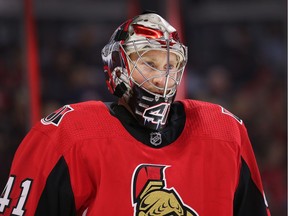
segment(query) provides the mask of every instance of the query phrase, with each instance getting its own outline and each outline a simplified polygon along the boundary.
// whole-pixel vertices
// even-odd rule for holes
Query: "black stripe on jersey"
[[[54,168],[51,172],[48,178],[44,189],[37,207],[35,215],[38,216],[72,216],[76,215],[76,211],[74,197],[72,190],[69,173],[67,165],[63,155],[59,160]]]
[[[241,158],[242,164],[241,168],[239,184],[234,197],[234,216],[267,216],[267,213],[263,195],[251,178],[251,174],[248,166],[243,158]]]

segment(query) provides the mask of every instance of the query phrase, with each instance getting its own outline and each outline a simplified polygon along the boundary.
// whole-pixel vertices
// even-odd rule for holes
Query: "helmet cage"
[[[137,19],[131,19],[122,24],[113,34],[108,44],[102,49],[102,57],[104,64],[104,70],[106,79],[106,83],[110,92],[116,96],[121,97],[131,89],[134,84],[153,95],[159,97],[169,98],[176,94],[177,86],[180,84],[187,61],[187,47],[181,43],[180,43],[177,31],[162,18],[160,24],[151,23],[147,24],[145,19],[135,18]],[[137,62],[143,61],[142,56],[149,52],[151,50],[159,50],[167,53],[167,64],[169,65],[170,52],[176,54],[178,61],[177,70],[169,70],[169,66],[166,71],[153,68],[147,64],[146,65],[150,68],[158,72],[159,72],[156,76],[146,77],[137,66]],[[161,77],[166,77],[164,87],[160,87],[153,84],[152,79]],[[133,74],[137,70],[143,76],[144,80],[141,84],[133,79]],[[148,83],[147,82],[153,86],[157,93],[150,91],[143,87],[144,83]],[[138,60],[134,61],[129,57],[133,52],[138,56]],[[145,16],[149,16],[149,14],[141,15],[138,17]],[[155,19],[154,14],[153,14],[152,20]],[[173,83],[173,85],[168,85],[169,83]]]
[[[162,44],[155,44],[156,40],[147,39],[139,43],[139,41],[133,41],[126,43],[115,42],[110,45],[110,53],[107,59],[108,60],[104,66],[104,70],[106,79],[106,83],[110,92],[115,95],[120,97],[124,94],[116,92],[116,87],[122,83],[124,83],[127,89],[131,89],[134,84],[154,95],[158,97],[171,97],[176,93],[177,87],[180,84],[187,61],[187,49],[183,44],[178,44],[174,47],[168,46],[164,49]],[[170,70],[169,67],[165,70],[161,70],[153,67],[143,60],[142,56],[152,50],[157,50],[167,52],[167,64],[169,65],[170,52],[176,54],[178,61],[176,69]],[[146,66],[153,70],[158,71],[157,75],[146,77],[139,67],[137,65],[138,61],[143,61]],[[161,77],[165,77],[166,78],[164,87],[160,87],[153,84],[152,79]],[[144,81],[140,83],[133,79],[133,74],[136,70],[144,77]],[[150,91],[142,87],[145,82],[147,82],[160,92],[162,92],[161,94]],[[126,46],[133,47],[136,52],[127,52],[125,48]],[[136,61],[133,61],[130,56],[132,53],[136,54],[138,58]],[[140,45],[146,48],[139,49]],[[168,86],[168,83],[173,83],[173,85]]]
[[[152,39],[144,39],[142,40],[134,41],[130,41],[126,43],[120,44],[121,49],[125,55],[125,59],[128,63],[127,72],[127,78],[132,82],[149,93],[158,97],[172,97],[176,93],[177,87],[180,84],[187,61],[187,49],[183,44],[173,42],[171,39],[167,40],[165,46],[163,45],[163,41],[160,41]],[[163,70],[158,69],[152,66],[142,59],[145,54],[152,50],[156,50],[168,53],[167,54],[167,69]],[[148,77],[141,70],[137,65],[141,61],[150,69],[158,72],[158,73]],[[175,54],[177,58],[177,64],[175,68],[171,70],[169,67],[170,57],[171,53]],[[155,78],[160,78],[165,76],[165,82],[164,86],[158,86],[151,81]],[[136,70],[143,77],[143,81],[140,83],[133,78],[133,74]],[[157,93],[150,91],[142,86],[147,82],[154,87],[157,91],[162,93]],[[133,61],[130,56],[133,53],[137,54],[137,60]],[[133,50],[134,52],[130,52]]]

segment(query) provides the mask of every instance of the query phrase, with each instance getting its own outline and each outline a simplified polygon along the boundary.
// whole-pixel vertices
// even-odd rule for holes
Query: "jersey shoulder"
[[[78,103],[74,104],[66,105],[53,112],[46,117],[41,119],[39,123],[35,125],[32,131],[40,133],[45,134],[48,139],[53,140],[59,145],[73,145],[74,143],[78,143],[85,139],[100,138],[107,137],[109,133],[109,135],[117,133],[119,130],[119,121],[115,117],[111,115],[107,106],[103,102],[97,101],[90,101],[86,102]]]
[[[191,128],[192,133],[198,136],[204,136],[208,138],[219,139],[229,141],[236,141],[238,142],[241,138],[241,129],[245,128],[242,120],[238,117],[220,105],[212,103],[194,100],[183,100],[182,103],[184,104],[186,115],[186,121],[187,125]]]

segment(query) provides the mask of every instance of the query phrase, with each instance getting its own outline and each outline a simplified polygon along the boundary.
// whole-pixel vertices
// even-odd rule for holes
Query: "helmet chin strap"
[[[164,98],[160,96],[156,96],[135,85],[134,85],[131,90],[130,96],[127,103],[132,112],[139,124],[145,127],[158,131],[162,129],[166,126],[167,122],[168,115],[170,110],[170,106],[173,102],[175,98],[175,93],[173,96]]]

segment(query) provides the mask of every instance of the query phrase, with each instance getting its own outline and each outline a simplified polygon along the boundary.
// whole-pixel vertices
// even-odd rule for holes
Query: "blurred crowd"
[[[242,119],[247,127],[260,169],[266,194],[273,216],[286,215],[287,201],[286,197],[287,187],[287,133],[286,122],[287,118],[286,101],[287,97],[286,86],[286,47],[285,28],[281,25],[271,23],[252,26],[244,23],[240,25],[227,25],[199,27],[195,26],[192,33],[187,30],[189,37],[186,42],[189,47],[189,63],[186,70],[187,98],[207,101],[220,104]],[[97,100],[110,101],[114,99],[106,89],[101,62],[101,47],[105,45],[97,43],[97,34],[102,30],[95,30],[94,26],[71,25],[71,23],[50,24],[44,21],[39,27],[39,49],[40,63],[42,118],[64,104],[73,103],[88,100]],[[0,165],[0,188],[4,188],[14,153],[17,147],[31,126],[29,122],[29,94],[27,87],[26,67],[22,41],[15,34],[21,34],[21,28],[11,28],[7,23],[0,26]],[[114,27],[111,27],[111,32],[106,36],[108,41]]]

